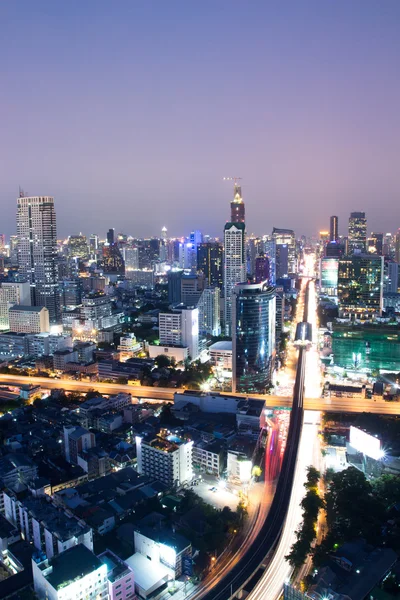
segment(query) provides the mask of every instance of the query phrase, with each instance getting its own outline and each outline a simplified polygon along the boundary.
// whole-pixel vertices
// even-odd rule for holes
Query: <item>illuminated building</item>
[[[183,274],[183,269],[179,269],[173,268],[167,273],[168,291],[168,302],[171,304],[177,304],[181,303],[181,281]]]
[[[11,307],[8,314],[10,331],[18,333],[45,333],[50,331],[49,312],[47,308],[40,306],[32,306],[16,305]]]
[[[339,259],[338,280],[338,291],[339,311],[341,316],[354,315],[362,317],[367,317],[373,314],[381,314],[383,303],[383,257],[375,255],[365,254],[355,254],[350,256],[346,256]]]
[[[107,600],[134,600],[136,597],[135,593],[134,574],[132,570],[115,554],[109,550],[106,550],[105,552],[98,556],[101,562],[107,566],[108,593],[109,599]]]
[[[123,258],[119,249],[117,245],[114,242],[113,244],[105,245],[103,246],[102,255],[102,267],[104,274],[113,275],[123,275],[125,272],[125,266]]]
[[[369,322],[348,324],[334,321],[332,327],[332,348],[334,365],[349,370],[359,370],[363,372],[381,371],[398,372],[400,361],[400,328],[399,324],[393,324]]]
[[[193,361],[197,359],[199,354],[199,312],[198,308],[178,307],[171,312],[159,314],[159,339],[160,345],[158,354],[163,354],[164,347],[183,347],[188,349],[189,355]]]
[[[338,227],[338,217],[336,216],[331,216],[330,219],[330,233],[329,238],[330,242],[337,242],[339,238]]]
[[[400,229],[397,230],[395,237],[395,259],[398,264],[400,264]]]
[[[138,247],[131,245],[127,245],[123,247],[123,257],[125,264],[125,273],[128,278],[129,271],[140,269],[139,268],[139,258]]]
[[[77,598],[92,598],[98,600],[108,600],[107,566],[92,552],[82,544],[71,548],[60,554],[50,559],[46,558],[38,563],[33,557],[32,562],[33,577],[35,593],[40,600],[77,600]]]
[[[5,281],[0,283],[0,330],[5,330],[9,329],[9,309],[15,305],[22,305],[29,306],[31,302],[30,286],[28,282],[9,282]]]
[[[339,259],[334,257],[324,257],[320,259],[320,293],[332,296],[337,296],[338,278]]]
[[[373,253],[380,255],[383,255],[383,233],[376,233],[372,232],[370,238],[368,238],[367,242],[368,248],[368,252]]]
[[[383,289],[383,293],[397,293],[398,287],[398,279],[399,275],[398,270],[399,266],[397,262],[384,258],[384,266]]]
[[[326,251],[326,247],[329,242],[330,232],[328,231],[320,231],[319,234],[320,239],[319,244],[319,254],[320,256],[324,256]]]
[[[72,309],[76,307],[81,304],[83,287],[82,284],[82,279],[78,278],[72,280],[65,280],[60,283],[60,292],[61,302],[63,310]]]
[[[235,285],[246,281],[245,254],[245,223],[228,222],[225,226],[224,231],[224,315],[225,331],[227,335],[230,335],[232,330],[232,299],[233,289]]]
[[[54,207],[54,199],[48,196],[28,197],[23,196],[21,191],[21,197],[18,198],[17,214],[18,258],[19,272],[29,281],[31,288],[31,304],[35,306],[44,306],[49,310],[50,323],[56,323],[60,321],[60,299],[58,286],[57,249],[56,215]]]
[[[68,243],[68,248],[70,256],[79,258],[84,259],[88,259],[88,247],[87,240],[86,236],[81,234],[69,236]]]
[[[72,316],[70,327],[67,326],[67,320],[64,320],[64,316],[68,315],[68,312],[63,314],[63,321],[64,327],[72,328],[73,338],[82,341],[92,341],[96,342],[101,341],[101,332],[107,329],[110,333],[110,337],[113,338],[113,333],[121,331],[121,324],[123,320],[123,312],[113,311],[113,305],[111,299],[105,294],[101,292],[92,292],[82,298],[82,305],[74,311],[70,311]]]
[[[149,441],[136,435],[137,472],[159,480],[170,488],[180,486],[191,481],[193,477],[192,460],[193,441],[185,441],[175,435],[171,435],[167,437],[163,437],[159,435]]]
[[[119,345],[117,348],[120,354],[119,358],[122,363],[129,359],[141,352],[142,348],[142,345],[139,341],[138,343],[134,333],[129,333],[121,336]]]
[[[296,274],[297,270],[296,265],[296,244],[294,231],[289,229],[282,229],[274,227],[272,233],[272,238],[275,243],[277,259],[276,270],[276,278],[282,277],[286,275],[291,275]],[[287,248],[287,269],[284,273],[285,267],[283,259],[280,265],[278,265],[278,254],[281,246],[286,246]],[[286,254],[286,253],[282,252],[282,256]]]
[[[350,214],[349,223],[348,235],[349,241],[349,253],[360,252],[366,252],[367,230],[367,222],[365,212],[353,212]]]
[[[206,288],[202,293],[197,306],[199,310],[199,332],[204,335],[217,336],[221,335],[220,314],[220,290],[217,286],[213,288]]]
[[[223,246],[218,242],[208,242],[199,244],[197,248],[197,269],[203,272],[208,286],[211,287],[219,287],[221,290],[223,286]]]
[[[254,392],[264,393],[271,379],[274,364],[275,346],[276,304],[275,289],[269,286],[267,281],[259,284],[239,284],[235,286],[233,299],[232,338],[232,363],[233,379],[232,388],[233,392],[247,393]]]
[[[231,202],[231,223],[245,223],[245,205],[242,196],[241,186],[235,182],[234,187],[234,198]]]

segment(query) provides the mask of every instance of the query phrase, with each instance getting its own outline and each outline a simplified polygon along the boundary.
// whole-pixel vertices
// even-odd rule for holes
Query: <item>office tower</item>
[[[104,274],[112,275],[116,276],[125,274],[125,266],[123,258],[119,249],[116,243],[111,243],[113,244],[103,246],[102,259],[102,266]]]
[[[337,242],[339,238],[338,227],[338,217],[336,216],[331,216],[330,219],[330,242]]]
[[[1,283],[0,284],[0,330],[5,330],[9,329],[9,311],[12,306],[19,305],[29,306],[31,302],[30,286],[28,282],[10,282],[6,281]]]
[[[203,291],[197,306],[199,310],[199,333],[203,335],[218,336],[221,334],[220,316],[220,299],[221,293],[219,287],[208,287]]]
[[[154,439],[146,440],[139,436],[136,436],[137,469],[138,473],[157,479],[166,485],[168,489],[175,487],[179,487],[183,484],[191,481],[193,477],[192,462],[192,455],[193,441],[185,441],[175,436],[162,437],[158,435]]]
[[[68,243],[68,247],[69,253],[71,257],[76,257],[84,260],[88,258],[88,245],[86,236],[81,234],[69,236]]]
[[[264,250],[265,254],[269,261],[269,265],[270,275],[269,280],[271,285],[275,285],[276,279],[276,246],[275,241],[271,238],[273,237],[268,235],[263,237],[263,242]]]
[[[107,243],[110,244],[110,245],[115,243],[115,230],[114,228],[110,228],[107,232],[106,237]]]
[[[81,597],[99,600],[107,600],[108,592],[107,565],[103,562],[83,544],[70,547],[63,552],[48,559],[44,553],[38,553],[38,557],[32,560],[32,568],[35,596],[40,600],[76,600]]]
[[[231,223],[245,223],[245,205],[242,196],[241,186],[235,182],[234,187],[234,197],[231,203]]]
[[[224,233],[224,315],[225,331],[227,335],[231,335],[232,327],[232,295],[234,286],[238,283],[242,283],[246,281],[245,255],[245,226],[244,222],[229,222],[225,224]]]
[[[384,267],[383,290],[384,293],[397,293],[398,287],[399,264],[396,262],[388,258],[384,258]]]
[[[167,273],[168,291],[168,302],[171,304],[177,304],[181,303],[181,281],[183,274],[183,269],[179,269],[173,268]]]
[[[348,228],[349,236],[349,252],[352,254],[356,252],[362,252],[362,253],[366,251],[367,229],[367,222],[365,212],[351,212],[349,220],[349,230]]]
[[[212,287],[219,287],[221,290],[223,286],[223,246],[218,242],[208,242],[199,244],[197,251],[197,270],[203,272],[205,277],[207,286]]]
[[[10,331],[18,333],[47,333],[50,331],[49,312],[47,308],[42,306],[34,306],[14,305],[8,311]]]
[[[82,279],[77,278],[72,280],[63,280],[60,284],[60,293],[61,303],[63,310],[70,310],[75,308],[81,304],[82,298],[83,288],[82,283]]]
[[[275,243],[276,253],[277,258],[276,261],[276,279],[277,279],[286,275],[289,276],[296,274],[297,270],[296,251],[296,244],[295,235],[293,230],[273,227],[272,238]],[[278,264],[278,255],[280,252],[280,247],[283,247],[287,245],[287,251],[283,249],[280,266]],[[286,253],[287,255],[287,271],[286,268]]]
[[[35,306],[44,306],[48,309],[51,323],[60,322],[60,301],[58,285],[56,215],[54,207],[54,198],[46,196],[37,197],[19,197],[17,212],[18,254],[19,271],[29,281],[31,288],[31,303]]]
[[[267,256],[262,254],[256,258],[255,263],[255,283],[260,283],[264,281],[270,281],[270,262]]]
[[[92,254],[96,254],[99,246],[99,236],[96,234],[91,234],[89,240],[89,244],[90,250]]]
[[[276,307],[275,289],[266,281],[258,284],[237,284],[234,289],[232,304],[233,311],[232,328],[232,365],[233,377],[232,392],[247,393],[255,392],[264,393],[271,380],[274,364],[275,344]]]
[[[345,316],[368,317],[374,314],[381,314],[382,310],[383,284],[383,257],[370,254],[364,254],[360,253],[343,257],[339,259],[338,277],[338,290],[339,312],[340,316]]]
[[[374,253],[375,253],[381,256],[383,255],[383,244],[384,246],[383,237],[383,233],[376,233],[372,232],[370,238],[368,238],[368,251]]]
[[[289,248],[287,244],[277,244],[276,247],[275,262],[276,274],[275,272],[276,277],[276,281],[281,278],[289,276]]]

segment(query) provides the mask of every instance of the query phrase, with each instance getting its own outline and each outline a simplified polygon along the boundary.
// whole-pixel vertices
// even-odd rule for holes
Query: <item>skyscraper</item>
[[[235,182],[234,187],[234,198],[231,202],[231,223],[245,223],[245,206],[244,202],[242,198],[241,186]]]
[[[366,254],[358,253],[353,255],[343,257],[339,259],[338,278],[338,292],[339,312],[340,316],[349,316],[353,315],[365,317],[371,316],[374,314],[381,314],[383,301],[383,274],[384,270],[383,257],[371,254]]]
[[[221,290],[223,286],[223,246],[218,242],[208,242],[199,244],[197,248],[197,269],[202,271],[205,276],[208,287],[219,287]]]
[[[336,216],[331,216],[330,219],[330,242],[337,242],[339,238],[338,229],[338,217]]]
[[[253,392],[264,393],[271,380],[273,368],[275,349],[276,306],[275,289],[269,286],[268,281],[257,284],[237,284],[234,289],[233,299],[232,354],[233,392],[246,393]]]
[[[232,297],[233,289],[235,285],[246,281],[245,252],[245,224],[242,222],[229,222],[225,224],[224,233],[224,316],[225,330],[227,335],[231,335],[232,327]]]
[[[277,258],[276,261],[276,277],[277,279],[286,275],[293,275],[297,272],[296,263],[296,245],[295,234],[293,230],[273,227],[272,238],[275,243],[275,250]],[[286,252],[284,249],[280,253],[281,248],[287,245],[287,268],[286,270],[285,260],[281,260],[280,267],[278,264],[278,254],[280,254],[284,257],[286,257]]]
[[[255,283],[260,283],[264,281],[270,281],[270,265],[268,257],[262,254],[256,258],[255,263]]]
[[[349,220],[349,251],[352,255],[355,252],[366,252],[367,230],[367,222],[365,212],[351,212]]]
[[[21,194],[17,201],[18,264],[20,272],[27,278],[31,287],[31,301],[33,306],[44,306],[48,309],[51,324],[60,321],[60,299],[58,286],[57,249],[56,215],[54,205],[54,199],[48,196],[26,197]]]

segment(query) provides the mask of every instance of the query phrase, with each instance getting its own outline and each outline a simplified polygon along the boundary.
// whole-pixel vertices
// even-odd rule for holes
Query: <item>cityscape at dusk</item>
[[[399,1],[303,2],[289,3],[195,2],[143,3],[133,0],[64,3],[18,0],[0,6],[2,71],[0,170],[0,599],[25,600],[400,600],[400,218],[396,217],[398,204],[400,7]]]

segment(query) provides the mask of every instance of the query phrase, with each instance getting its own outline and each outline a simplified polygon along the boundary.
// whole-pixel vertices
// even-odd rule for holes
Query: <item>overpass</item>
[[[111,383],[78,381],[67,379],[57,379],[38,377],[6,375],[0,373],[0,383],[17,386],[29,384],[41,385],[44,389],[63,389],[67,391],[78,391],[84,393],[93,390],[106,394],[130,393],[134,398],[160,402],[173,402],[175,392],[183,393],[184,389],[180,388],[166,388],[142,386],[134,386],[123,384]],[[375,400],[363,398],[345,397],[330,397],[328,398],[304,398],[303,405],[305,410],[336,412],[347,412],[351,413],[366,412],[381,414],[396,415],[400,414],[400,402],[387,402],[383,400]],[[255,394],[250,396],[252,397],[264,400],[267,408],[284,408],[291,409],[293,404],[293,398],[270,395],[259,395]],[[245,398],[249,396],[245,394],[234,394],[237,396]]]

